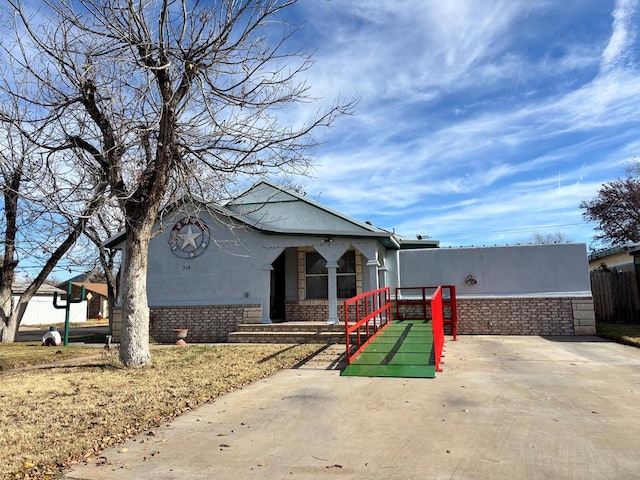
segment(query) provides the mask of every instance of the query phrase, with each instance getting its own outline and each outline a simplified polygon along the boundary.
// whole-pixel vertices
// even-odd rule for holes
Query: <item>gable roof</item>
[[[440,242],[433,240],[413,241],[408,243],[395,234],[343,214],[294,191],[286,189],[266,179],[261,179],[225,204],[208,204],[207,207],[235,220],[239,221],[265,234],[274,235],[335,236],[350,238],[372,238],[378,240],[387,248],[393,249],[408,248],[437,248]],[[126,238],[123,232],[109,239],[104,243],[107,248],[114,247]]]
[[[309,231],[318,230],[327,233],[334,231],[372,232],[390,235],[390,233],[366,223],[347,216],[291,190],[287,190],[265,179],[262,179],[224,205],[228,209],[233,212],[253,221],[255,225],[266,229],[281,230],[294,230]]]
[[[266,234],[298,235],[315,236],[338,236],[352,238],[376,238],[388,248],[399,248],[398,237],[394,234],[364,222],[349,217],[293,191],[287,190],[265,179],[261,179],[222,207],[235,218]]]

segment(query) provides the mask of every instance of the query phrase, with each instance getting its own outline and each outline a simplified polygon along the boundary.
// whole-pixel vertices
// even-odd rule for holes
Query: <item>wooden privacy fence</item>
[[[608,323],[640,323],[640,301],[636,276],[634,272],[608,272],[592,271],[590,275],[596,321]]]

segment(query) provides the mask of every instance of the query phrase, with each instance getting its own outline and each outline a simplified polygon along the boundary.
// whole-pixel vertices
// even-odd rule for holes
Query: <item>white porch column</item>
[[[378,269],[379,277],[379,288],[383,288],[387,286],[388,286],[388,280],[387,276],[388,272],[388,268],[384,265]]]
[[[270,292],[271,282],[271,271],[275,268],[270,264],[264,264],[262,267],[262,318],[261,323],[266,324],[272,323],[270,317],[270,300],[271,296]]]
[[[368,260],[366,266],[368,267],[369,281],[369,289],[370,291],[378,289],[378,279],[377,268],[379,265],[378,260],[374,259],[372,260]],[[374,304],[369,307],[373,310],[377,310],[380,306],[378,303],[378,297],[377,295],[373,297],[373,302]]]
[[[338,324],[337,307],[337,274],[338,262],[327,262],[326,265],[328,272],[328,319],[327,324]]]
[[[369,269],[369,282],[370,290],[376,290],[379,288],[378,283],[378,273],[377,269],[379,266],[378,260],[374,259],[372,260],[368,260],[366,265]]]

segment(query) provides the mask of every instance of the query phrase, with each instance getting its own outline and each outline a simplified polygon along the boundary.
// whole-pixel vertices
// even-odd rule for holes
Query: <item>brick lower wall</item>
[[[595,335],[596,331],[595,315],[593,299],[591,298],[574,298],[572,301],[572,305],[574,321],[574,335]]]
[[[479,335],[494,334],[503,335],[595,335],[595,318],[592,299],[587,297],[457,297],[458,334]],[[189,328],[187,342],[226,342],[229,333],[235,330],[238,323],[259,323],[261,318],[261,305],[216,305],[212,306],[175,306],[150,308],[150,335],[158,343],[172,343],[175,339],[174,328]],[[328,318],[328,302],[315,300],[303,302],[286,302],[286,321],[309,321],[326,322]],[[121,309],[115,309],[113,317],[113,342],[119,342],[121,334]],[[339,321],[344,321],[344,310],[340,301],[337,309]],[[395,307],[391,312],[395,319]]]
[[[226,342],[229,333],[235,331],[237,324],[243,323],[249,318],[254,316],[255,308],[260,309],[260,305],[216,305],[212,306],[178,306],[150,307],[150,335],[156,342],[171,343],[175,340],[175,335],[172,330],[176,328],[185,328],[189,330],[186,340],[194,343]]]
[[[151,339],[160,343],[173,343],[176,339],[173,329],[186,327],[189,331],[185,341],[197,343],[207,343],[226,342],[229,333],[235,331],[238,323],[255,323],[256,318],[260,319],[261,305],[211,305],[209,306],[174,306],[150,307],[150,322],[149,327]],[[113,336],[113,342],[120,342],[121,336],[121,309],[117,309],[114,313]]]
[[[110,324],[111,328],[112,342],[119,343],[121,339],[122,329],[122,308],[114,308],[114,310],[110,316]]]
[[[572,335],[595,334],[595,319],[592,299],[583,297],[537,297],[495,298],[457,298],[458,325],[458,334],[534,335]]]
[[[329,316],[328,301],[318,300],[309,300],[300,302],[294,301],[287,301],[285,304],[285,315],[286,321],[297,322],[307,322],[312,321],[323,322],[327,322]],[[342,301],[338,301],[337,314],[339,322],[344,322],[344,309]]]

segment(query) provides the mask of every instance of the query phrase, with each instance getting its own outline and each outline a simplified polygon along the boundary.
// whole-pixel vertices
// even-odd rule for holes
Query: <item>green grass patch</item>
[[[623,324],[601,323],[597,323],[596,328],[597,334],[600,336],[614,341],[620,343],[637,347],[640,347],[640,324]]]

